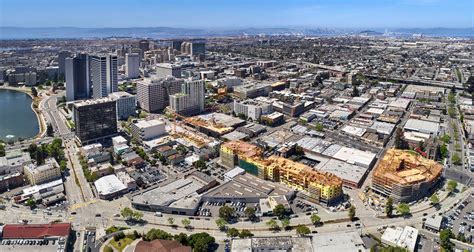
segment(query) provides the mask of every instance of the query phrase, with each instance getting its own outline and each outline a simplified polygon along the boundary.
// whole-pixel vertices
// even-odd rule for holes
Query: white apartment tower
[[[177,113],[182,115],[189,116],[194,115],[200,113],[204,110],[205,97],[204,80],[186,80],[181,86],[181,92],[170,96],[170,108]]]
[[[118,75],[117,56],[115,55],[109,54],[107,55],[99,55],[91,56],[91,60],[90,64],[91,68],[91,77],[93,89],[93,98],[107,97],[110,93],[118,91]]]
[[[180,92],[181,86],[184,80],[171,77],[165,78],[154,78],[146,79],[137,83],[137,99],[139,106],[143,109],[148,112],[153,112],[157,111],[162,110],[168,105],[169,101],[169,95],[171,95]]]
[[[127,53],[125,56],[125,71],[127,78],[131,79],[140,77],[139,76],[140,56],[138,53]]]

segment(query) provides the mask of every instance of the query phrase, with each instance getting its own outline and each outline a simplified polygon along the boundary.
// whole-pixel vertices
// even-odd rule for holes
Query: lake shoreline
[[[0,89],[4,90],[8,90],[25,93],[26,94],[31,98],[31,102],[30,107],[31,109],[34,113],[36,117],[38,124],[39,130],[35,136],[27,138],[26,138],[22,140],[34,139],[38,139],[42,137],[45,134],[46,128],[42,114],[39,110],[39,108],[35,108],[35,100],[40,98],[33,96],[30,89],[28,88],[24,88],[18,87],[6,86],[5,84],[0,86]]]

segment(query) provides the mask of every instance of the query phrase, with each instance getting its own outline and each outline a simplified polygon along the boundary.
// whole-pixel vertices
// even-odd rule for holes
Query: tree
[[[417,146],[420,151],[424,151],[425,150],[425,146],[424,141],[420,140],[418,143],[418,146]]]
[[[239,236],[239,231],[235,228],[231,228],[227,230],[227,236],[231,237],[232,238]]]
[[[320,132],[324,131],[324,125],[321,123],[317,123],[315,126],[315,130]]]
[[[358,97],[360,95],[359,92],[359,91],[356,85],[351,85],[353,86],[352,95],[354,97]]]
[[[204,160],[202,159],[200,159],[194,163],[195,168],[201,171],[202,169],[203,171],[206,167],[206,164]]]
[[[36,200],[34,198],[30,198],[26,201],[26,205],[30,207],[32,209],[36,207]]]
[[[142,219],[143,217],[143,213],[139,212],[140,211],[135,211],[129,208],[130,207],[126,207],[121,210],[121,216],[126,219],[129,220],[135,220],[137,221]]]
[[[60,169],[61,171],[65,171],[67,168],[67,164],[66,160],[61,160],[59,164],[60,165]]]
[[[32,87],[31,90],[32,95],[35,97],[39,96],[38,95],[37,89],[34,87]]]
[[[6,155],[5,146],[3,142],[0,142],[0,157],[2,157]]]
[[[452,233],[451,229],[445,229],[441,231],[440,231],[439,235],[440,243],[441,247],[445,249],[447,251],[452,251],[453,247],[453,244],[450,239],[453,238],[454,238],[454,234]]]
[[[272,219],[268,221],[267,220],[266,224],[269,228],[271,230],[275,231],[279,230],[279,227],[276,221],[277,220]]]
[[[286,216],[287,212],[287,211],[283,204],[279,204],[275,206],[273,210],[273,214],[279,218],[279,219],[283,219]]]
[[[288,230],[290,227],[290,219],[286,218],[285,218],[281,220],[281,225],[283,229]]]
[[[187,228],[190,226],[191,222],[188,218],[183,218],[181,222],[184,227]]]
[[[301,236],[304,236],[310,234],[310,232],[311,232],[309,228],[303,225],[298,225],[296,228],[296,233]]]
[[[232,219],[235,212],[236,211],[232,208],[228,206],[224,205],[219,210],[219,217],[227,221],[227,222],[231,220]]]
[[[385,210],[386,216],[390,218],[392,216],[393,208],[393,200],[390,196],[387,200],[386,204],[385,205]]]
[[[432,205],[436,205],[439,204],[439,200],[440,201],[437,195],[435,194],[433,194],[430,198],[431,203]]]
[[[188,245],[191,246],[194,252],[207,252],[209,247],[209,245],[213,244],[215,242],[215,238],[204,232],[200,232],[202,233],[197,233],[193,234],[188,237]]]
[[[250,230],[244,229],[240,231],[239,236],[241,238],[249,238],[254,236],[254,234],[249,231]]]
[[[51,124],[49,123],[47,124],[47,128],[46,132],[47,136],[53,136],[54,134],[54,130]]]
[[[462,163],[461,159],[457,153],[454,153],[452,156],[452,160],[453,164],[457,165],[461,165]]]
[[[458,185],[456,181],[453,180],[449,180],[447,185],[447,189],[450,193],[454,192]]]
[[[348,215],[351,221],[354,221],[355,220],[356,210],[355,206],[352,205],[349,209]]]
[[[175,221],[173,217],[169,217],[167,220],[169,224],[169,225],[173,226],[174,225],[174,221]]]
[[[250,220],[254,220],[256,216],[256,214],[255,216],[256,211],[254,207],[246,207],[244,211],[245,216]]]
[[[183,233],[180,233],[176,235],[173,238],[174,240],[179,242],[180,243],[184,246],[187,246],[188,244],[188,238],[187,234]]]
[[[410,208],[408,204],[404,203],[400,203],[397,207],[397,211],[400,215],[405,216],[411,215],[410,214]]]
[[[318,225],[319,224],[321,220],[320,216],[319,216],[316,214],[312,214],[310,218],[312,223],[315,225]]]
[[[143,237],[143,240],[148,241],[156,240],[157,239],[166,240],[170,240],[174,237],[172,235],[162,230],[153,228],[154,229],[149,230]]]
[[[228,224],[226,220],[222,218],[220,218],[215,221],[215,222],[217,226],[221,231],[225,230],[227,224]]]

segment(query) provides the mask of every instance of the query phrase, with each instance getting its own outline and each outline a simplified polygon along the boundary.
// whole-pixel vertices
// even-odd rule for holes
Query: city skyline
[[[275,27],[312,27],[345,28],[431,28],[439,27],[448,28],[472,28],[474,19],[472,13],[474,6],[471,1],[419,0],[376,1],[372,0],[356,1],[340,0],[332,2],[299,0],[290,2],[277,0],[222,2],[213,0],[197,1],[153,1],[143,0],[131,2],[127,1],[83,1],[79,2],[69,1],[32,1],[28,0],[16,1],[7,0],[0,3],[0,27],[73,27],[96,28],[163,27],[190,28],[211,28],[216,29],[254,27],[264,28]],[[8,9],[22,9],[22,15],[18,15],[14,12],[9,12]],[[78,13],[88,13],[88,15],[78,15]],[[103,14],[107,12],[107,19]]]

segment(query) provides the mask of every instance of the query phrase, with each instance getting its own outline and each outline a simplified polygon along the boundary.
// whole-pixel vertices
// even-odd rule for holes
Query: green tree
[[[187,228],[190,226],[191,222],[188,218],[183,218],[181,222],[184,227]]]
[[[281,220],[281,225],[284,230],[288,230],[290,227],[290,219],[286,218],[285,218]]]
[[[449,180],[447,185],[447,189],[450,193],[454,192],[458,185],[456,181],[453,180]]]
[[[392,216],[393,208],[393,200],[390,196],[387,200],[386,204],[385,205],[385,212],[387,217],[391,217]]]
[[[154,229],[149,230],[143,237],[144,240],[146,241],[150,241],[158,239],[165,240],[169,240],[173,239],[173,236],[170,234],[162,230],[153,228]]]
[[[244,229],[240,231],[239,236],[241,238],[249,238],[254,236],[254,234],[249,231],[250,230]]]
[[[38,95],[37,89],[34,87],[32,87],[31,90],[32,95],[35,97],[39,96]]]
[[[26,205],[33,209],[34,208],[36,207],[36,200],[34,198],[30,198],[26,201]]]
[[[224,205],[219,210],[219,217],[227,221],[227,222],[231,220],[233,218],[235,211],[234,209],[228,206]]]
[[[349,209],[348,214],[349,218],[351,221],[355,220],[356,210],[355,206],[352,205]]]
[[[315,225],[318,225],[319,224],[321,220],[320,216],[319,216],[316,214],[312,214],[310,218],[312,223]]]
[[[324,131],[324,125],[321,123],[317,123],[315,126],[315,130],[320,132]]]
[[[227,230],[227,236],[233,238],[239,236],[239,231],[235,228],[231,228]]]
[[[433,194],[430,198],[431,203],[432,205],[436,205],[439,204],[440,201],[437,195],[435,194]]]
[[[275,231],[279,230],[279,227],[277,222],[275,221],[277,220],[271,219],[270,220],[266,222],[266,224],[269,228],[271,230]]]
[[[254,220],[256,216],[256,214],[255,216],[256,211],[254,207],[246,207],[244,211],[245,216],[250,220]]]
[[[215,222],[217,226],[221,231],[225,230],[227,224],[228,224],[226,220],[222,218],[220,218],[215,221]]]
[[[188,245],[192,247],[193,251],[194,252],[207,252],[209,248],[209,245],[215,243],[215,238],[204,232],[200,232],[202,233],[197,233],[193,234],[188,237]]]
[[[206,162],[202,159],[200,159],[194,163],[195,168],[201,171],[202,170],[206,169]]]
[[[453,249],[453,244],[450,239],[453,238],[454,238],[454,234],[452,233],[451,229],[443,229],[445,230],[441,230],[439,234],[440,243],[441,247],[447,251],[452,251]]]
[[[275,206],[273,210],[273,214],[279,218],[279,219],[283,219],[286,216],[287,212],[287,211],[283,204],[279,204]]]
[[[459,155],[457,154],[459,153],[454,153],[452,156],[452,160],[453,164],[457,165],[461,165],[462,163],[462,161]]]
[[[6,155],[5,146],[3,142],[0,142],[0,157],[2,157]]]
[[[178,233],[180,234],[174,235],[173,239],[176,241],[177,241],[183,245],[184,246],[188,246],[188,238],[187,234],[183,233]]]
[[[54,134],[54,130],[51,124],[49,123],[47,124],[47,128],[46,132],[47,136],[53,136]]]
[[[173,226],[175,221],[173,217],[169,217],[167,220],[169,224],[169,225]]]
[[[310,230],[307,226],[302,225],[298,225],[296,228],[296,233],[300,236],[304,236],[310,234],[311,231]]]
[[[411,215],[410,214],[410,208],[408,204],[404,203],[400,203],[397,207],[397,211],[400,215],[405,216]]]

